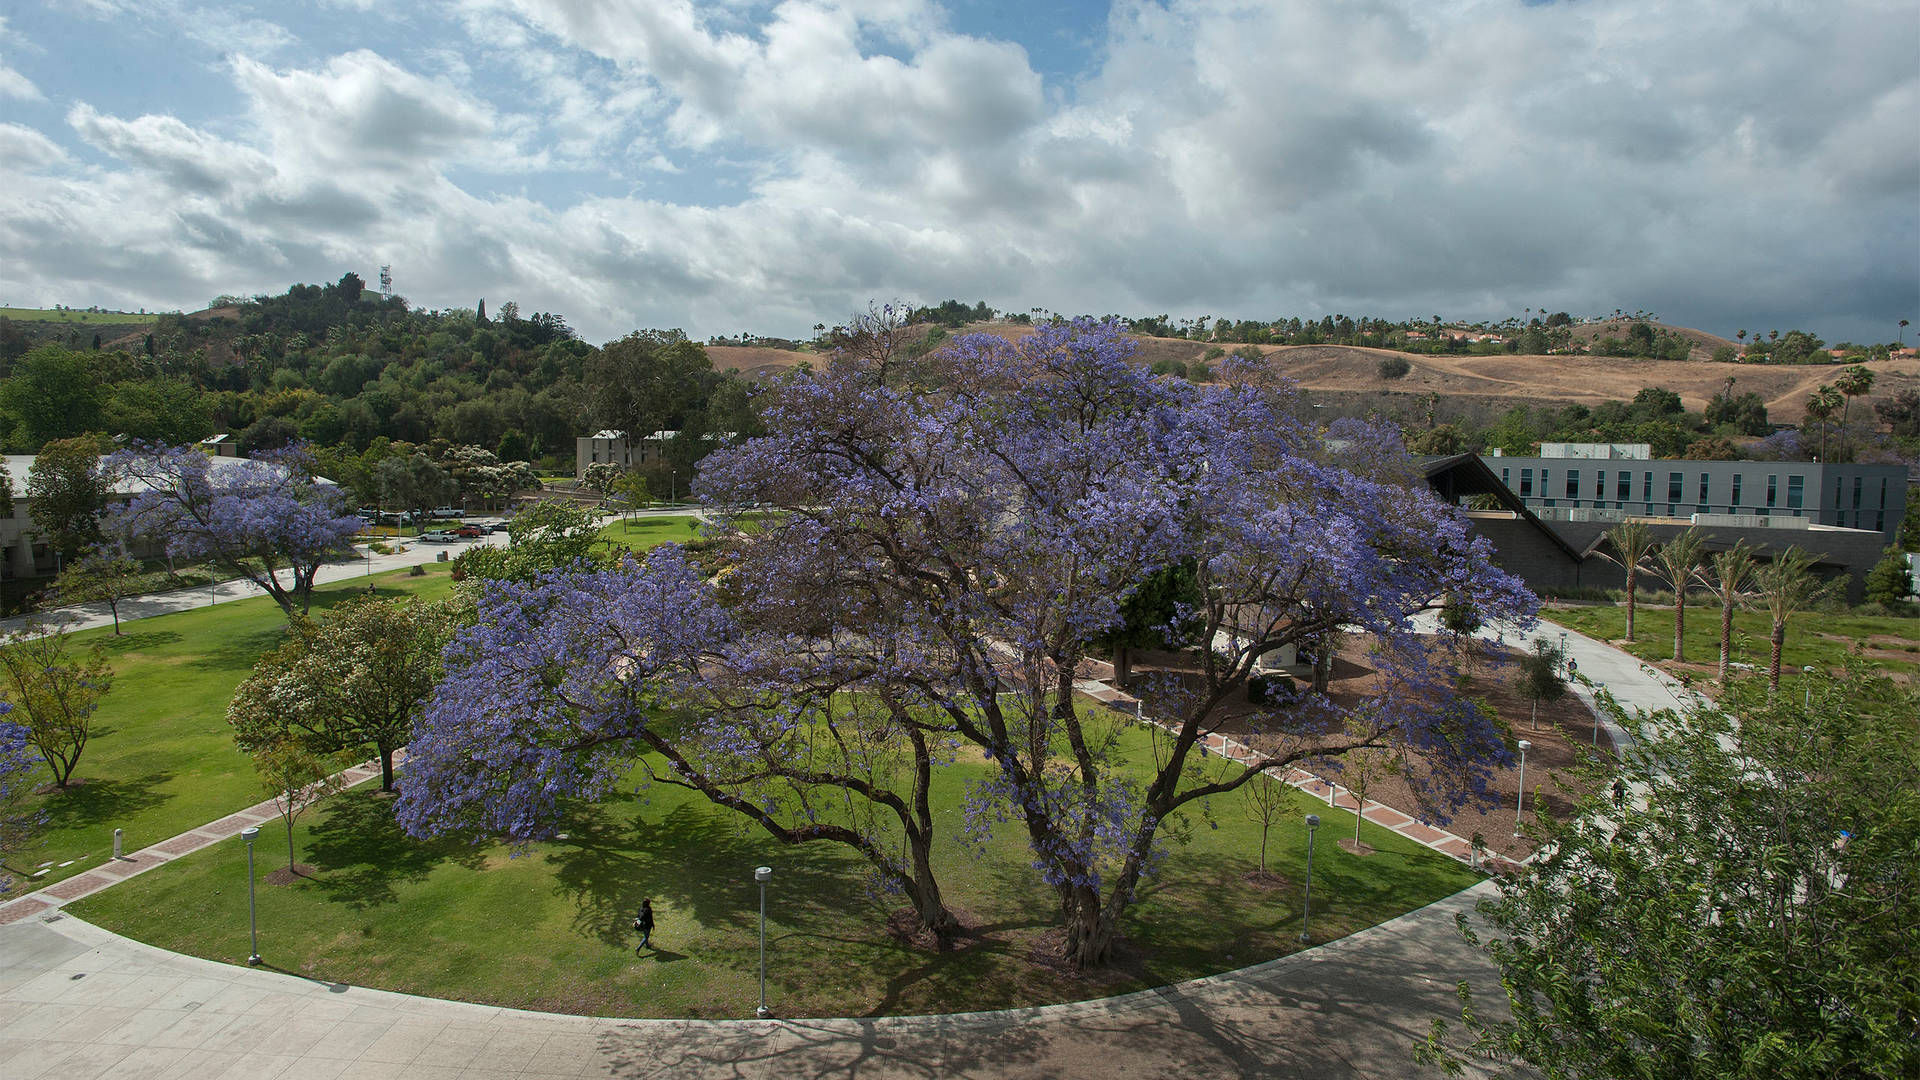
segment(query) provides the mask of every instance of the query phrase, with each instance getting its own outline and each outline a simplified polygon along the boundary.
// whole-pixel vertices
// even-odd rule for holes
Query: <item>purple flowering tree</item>
[[[322,564],[348,550],[362,523],[348,510],[344,495],[336,486],[315,478],[313,456],[300,444],[252,459],[213,459],[194,448],[140,444],[114,453],[103,462],[103,469],[119,488],[133,487],[133,497],[109,510],[109,528],[164,543],[169,557],[212,560],[235,571],[267,592],[289,617],[308,612],[315,575]]]
[[[1024,823],[1037,867],[1059,894],[1070,960],[1083,967],[1104,962],[1169,815],[1272,768],[1368,748],[1395,749],[1436,818],[1477,795],[1506,753],[1496,724],[1453,693],[1452,674],[1413,632],[1410,617],[1452,601],[1487,619],[1530,619],[1535,601],[1516,580],[1493,566],[1488,543],[1408,475],[1398,443],[1381,430],[1348,427],[1330,444],[1303,422],[1292,390],[1249,365],[1228,366],[1214,385],[1155,379],[1129,362],[1132,346],[1115,324],[1086,322],[1047,327],[1021,342],[970,335],[913,374],[924,386],[897,385],[870,366],[844,360],[815,378],[792,380],[768,395],[766,434],[708,458],[700,490],[722,506],[769,502],[789,511],[766,531],[735,536],[727,585],[745,623],[779,610],[790,624],[829,616],[841,660],[874,681],[911,689],[926,735],[973,744],[998,770],[974,795],[976,821],[1002,815]],[[1195,568],[1198,599],[1167,625],[1201,656],[1201,674],[1170,701],[1146,780],[1115,751],[1116,714],[1076,697],[1073,674],[1093,641],[1122,621],[1126,597],[1153,574],[1184,562]],[[1266,759],[1225,779],[1196,778],[1195,750],[1268,653],[1349,631],[1368,633],[1389,691],[1353,721],[1323,697],[1258,717]]]
[[[446,673],[415,723],[397,819],[411,835],[476,834],[522,842],[547,835],[558,822],[559,798],[603,796],[643,760],[650,782],[684,787],[749,818],[781,843],[845,843],[867,860],[882,887],[909,896],[922,926],[944,939],[955,927],[932,872],[933,819],[928,789],[940,752],[908,716],[908,695],[874,682],[833,655],[832,635],[790,634],[770,621],[750,634],[678,547],[669,544],[616,568],[555,570],[533,579],[492,581],[478,602],[475,624],[456,638],[445,653]]]
[[[31,778],[41,762],[28,727],[0,718],[0,894],[11,889],[12,874],[20,872],[7,866],[7,860],[25,848],[44,816],[28,797],[33,787]],[[0,716],[4,716],[12,706],[0,701]]]

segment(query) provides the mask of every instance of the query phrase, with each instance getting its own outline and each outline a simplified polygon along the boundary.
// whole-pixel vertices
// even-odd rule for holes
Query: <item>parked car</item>
[[[392,511],[380,511],[378,515],[379,524],[397,526],[403,524],[407,521],[407,516],[404,512]]]
[[[363,520],[374,524],[380,520],[381,514],[379,510],[375,508],[360,508],[356,511],[356,515]]]
[[[430,530],[421,534],[419,538],[421,541],[435,543],[453,543],[459,538],[455,531],[449,530]]]
[[[509,524],[504,521],[492,524],[488,530],[493,533],[505,533],[509,532]]]
[[[485,536],[488,530],[483,526],[476,524],[463,524],[453,531],[459,536],[467,538],[476,538]]]
[[[448,506],[434,509],[430,511],[430,516],[435,519],[457,519],[463,516],[464,511],[458,508]]]

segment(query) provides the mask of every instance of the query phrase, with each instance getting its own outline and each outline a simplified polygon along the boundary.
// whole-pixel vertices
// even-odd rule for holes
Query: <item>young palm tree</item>
[[[1809,397],[1805,409],[1808,418],[1820,422],[1819,460],[1826,461],[1826,443],[1831,419],[1843,406],[1845,399],[1833,386],[1822,384]]]
[[[1778,692],[1786,627],[1791,615],[1810,606],[1828,592],[1830,586],[1814,577],[1810,569],[1816,558],[1797,546],[1790,546],[1770,563],[1759,566],[1753,573],[1754,589],[1758,602],[1771,618],[1770,657],[1768,672],[1769,693]]]
[[[1705,555],[1705,537],[1692,526],[1668,539],[1656,553],[1655,560],[1658,570],[1671,585],[1674,591],[1674,639],[1673,658],[1676,663],[1684,661],[1685,593]]]
[[[1630,521],[1616,526],[1605,534],[1614,550],[1612,556],[1602,552],[1602,556],[1624,568],[1626,575],[1625,585],[1627,602],[1625,630],[1625,639],[1629,642],[1635,641],[1635,623],[1637,576],[1641,570],[1648,567],[1650,557],[1655,547],[1655,540],[1648,526],[1642,522]]]
[[[1875,380],[1875,373],[1863,365],[1855,364],[1844,369],[1834,380],[1833,387],[1843,398],[1841,417],[1842,456],[1845,456],[1848,415],[1850,411],[1850,404],[1852,396],[1862,396],[1870,392]]]
[[[1746,589],[1754,574],[1756,549],[1743,538],[1731,548],[1714,553],[1707,560],[1702,577],[1721,601],[1720,659],[1718,679],[1723,685],[1728,681],[1734,608],[1745,596]]]

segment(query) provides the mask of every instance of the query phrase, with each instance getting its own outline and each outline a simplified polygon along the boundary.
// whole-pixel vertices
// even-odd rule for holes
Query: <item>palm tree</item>
[[[1702,577],[1720,599],[1722,605],[1720,642],[1719,681],[1724,685],[1728,679],[1734,608],[1744,596],[1746,588],[1754,573],[1756,548],[1743,539],[1732,547],[1712,554],[1707,561]]]
[[[1904,331],[1910,324],[1908,319],[1901,319],[1898,324],[1899,328],[1898,344],[1904,348]]]
[[[1635,641],[1635,621],[1637,578],[1639,571],[1647,567],[1655,545],[1654,537],[1646,524],[1636,521],[1628,521],[1616,526],[1605,534],[1614,550],[1614,554],[1601,553],[1603,557],[1623,567],[1626,574],[1626,610],[1625,639],[1629,642]]]
[[[1674,588],[1674,641],[1673,658],[1676,663],[1684,662],[1684,645],[1685,593],[1703,559],[1706,538],[1693,527],[1689,527],[1668,540],[1656,553],[1655,560],[1658,569]]]
[[[1843,441],[1846,436],[1848,415],[1851,397],[1864,395],[1871,391],[1875,378],[1875,373],[1863,365],[1855,364],[1846,368],[1836,377],[1833,386],[1843,397],[1841,429]]]
[[[1842,406],[1843,400],[1839,392],[1829,385],[1822,384],[1810,396],[1805,407],[1807,417],[1820,423],[1820,444],[1819,459],[1824,462],[1826,458],[1825,448],[1830,419]]]
[[[1770,652],[1768,683],[1770,695],[1778,690],[1787,621],[1793,614],[1810,606],[1828,592],[1830,586],[1814,577],[1810,569],[1816,559],[1797,546],[1790,546],[1770,563],[1759,566],[1753,573],[1754,590],[1760,605],[1771,617]]]

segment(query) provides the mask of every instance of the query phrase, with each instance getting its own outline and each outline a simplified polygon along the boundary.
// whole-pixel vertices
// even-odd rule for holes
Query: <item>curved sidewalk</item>
[[[1433,1019],[1458,1016],[1453,986],[1463,977],[1491,989],[1495,976],[1482,954],[1463,943],[1453,921],[1490,888],[1483,884],[1390,922],[1308,951],[1225,975],[1107,1000],[1005,1012],[875,1019],[701,1021],[623,1020],[557,1016],[364,989],[187,957],[130,941],[61,913],[0,928],[0,1072],[10,1079],[126,1077],[268,1080],[376,1080],[380,1078],[779,1077],[1193,1077],[1287,1076],[1402,1080],[1419,1075],[1409,1052]]]

